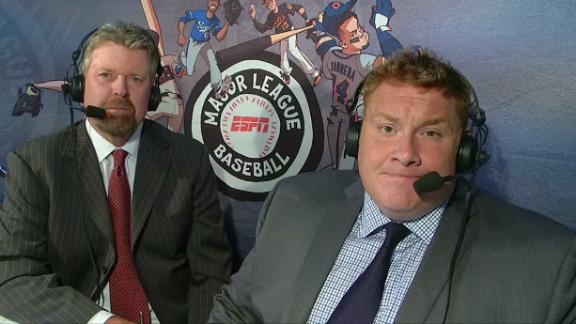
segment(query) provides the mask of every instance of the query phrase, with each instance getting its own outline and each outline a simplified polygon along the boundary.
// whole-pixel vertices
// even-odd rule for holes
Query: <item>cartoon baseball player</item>
[[[358,0],[351,0],[346,3],[336,2],[329,3],[321,15],[321,19],[315,18],[311,22],[316,26],[309,35],[316,44],[316,50],[322,59],[322,73],[328,80],[332,80],[333,98],[330,112],[327,121],[326,131],[332,163],[332,168],[337,170],[340,166],[340,160],[343,155],[344,139],[349,124],[350,114],[354,112],[355,118],[361,118],[361,111],[347,110],[347,103],[352,99],[355,92],[360,83],[373,67],[386,61],[385,57],[403,48],[400,42],[390,34],[389,21],[395,11],[392,7],[390,0],[377,0],[376,6],[372,6],[372,14],[369,22],[376,30],[381,49],[385,49],[385,55],[375,55],[362,52],[368,47],[369,35],[364,27],[359,21],[357,15],[351,10]]]
[[[290,15],[294,15],[297,11],[306,22],[309,19],[304,8],[300,5],[288,2],[278,5],[276,0],[263,0],[263,4],[270,10],[265,23],[260,23],[256,18],[256,10],[253,4],[249,7],[248,13],[253,22],[255,28],[261,33],[263,33],[274,28],[276,33],[282,33],[290,30],[294,30],[294,25],[290,19]],[[311,79],[314,86],[318,84],[320,80],[320,74],[308,57],[301,51],[297,44],[297,37],[295,35],[279,42],[281,59],[280,64],[282,71],[281,76],[286,84],[290,84],[290,74],[292,69],[289,64],[288,52],[294,57],[303,70]]]
[[[210,73],[210,83],[216,98],[220,99],[224,96],[231,86],[232,79],[228,76],[223,81],[221,72],[218,66],[214,51],[210,44],[211,34],[220,42],[226,37],[230,24],[227,20],[222,27],[216,13],[220,5],[220,0],[208,0],[206,9],[188,10],[185,15],[181,17],[178,23],[178,44],[183,47],[187,40],[184,34],[184,30],[186,23],[193,21],[192,29],[188,38],[188,44],[186,50],[181,53],[180,57],[181,65],[176,66],[176,74],[181,75],[185,73],[192,76],[198,56],[201,56],[208,65]]]
[[[18,89],[18,98],[13,108],[12,115],[15,116],[20,116],[26,113],[30,113],[32,117],[36,117],[43,108],[43,105],[41,99],[41,88],[45,88],[57,91],[61,91],[61,85],[64,83],[61,81],[47,81],[49,82],[33,84],[35,83],[27,83],[24,87],[24,91],[20,86]]]
[[[159,81],[160,88],[162,95],[162,99],[158,107],[155,111],[151,111],[147,112],[147,118],[154,120],[159,121],[163,118],[167,118],[167,128],[173,131],[177,132],[181,131],[183,122],[184,105],[183,100],[178,87],[176,83],[174,71],[176,59],[174,55],[166,53],[164,45],[163,38],[156,12],[151,0],[141,0],[141,5],[145,15],[147,22],[149,28],[157,33],[159,37],[158,42],[158,47],[161,58],[161,64],[164,69]]]

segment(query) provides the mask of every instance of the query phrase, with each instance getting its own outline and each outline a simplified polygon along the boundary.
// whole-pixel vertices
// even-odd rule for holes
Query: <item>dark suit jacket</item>
[[[82,122],[77,126],[34,141],[10,154],[5,201],[0,213],[0,314],[13,320],[30,323],[35,322],[78,323],[87,321],[100,309],[95,303],[107,281],[115,262],[113,230],[101,173],[94,148]],[[225,236],[217,198],[215,181],[205,148],[189,137],[171,132],[156,123],[145,120],[138,155],[132,201],[131,241],[137,269],[149,301],[160,321],[169,323],[204,322],[212,306],[211,298],[228,278],[230,265],[230,250]]]
[[[231,281],[216,298],[209,322],[302,323],[306,321],[329,272],[362,207],[364,190],[355,171],[344,171],[302,175],[281,181],[270,194],[262,209],[255,246]],[[470,219],[455,269],[447,320],[451,323],[576,323],[576,241],[574,233],[547,218],[509,204],[486,194],[478,193],[473,201]],[[395,319],[397,323],[440,323],[446,307],[449,265],[463,217],[461,213],[465,192],[459,185],[442,217],[437,230]]]

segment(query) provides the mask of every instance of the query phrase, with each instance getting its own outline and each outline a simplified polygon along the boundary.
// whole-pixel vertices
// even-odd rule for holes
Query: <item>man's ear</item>
[[[347,44],[341,40],[339,42],[339,46],[344,49],[348,48],[347,47]]]

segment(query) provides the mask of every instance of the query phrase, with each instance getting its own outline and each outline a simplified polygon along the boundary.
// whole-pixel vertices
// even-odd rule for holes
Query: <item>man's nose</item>
[[[414,137],[410,135],[400,135],[396,144],[396,148],[392,156],[392,159],[397,162],[406,167],[415,165],[419,165],[421,162],[416,141]]]
[[[113,91],[114,95],[117,95],[123,97],[127,96],[128,92],[128,85],[127,80],[126,78],[122,76],[118,76],[114,82],[113,85]]]

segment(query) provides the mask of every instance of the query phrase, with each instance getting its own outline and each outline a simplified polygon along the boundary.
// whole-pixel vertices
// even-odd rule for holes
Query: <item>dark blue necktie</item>
[[[353,284],[342,298],[327,323],[373,323],[381,302],[386,279],[390,265],[393,252],[398,243],[404,239],[410,232],[405,226],[399,223],[390,222],[382,227],[386,230],[386,237],[380,249],[372,261],[366,269]]]

